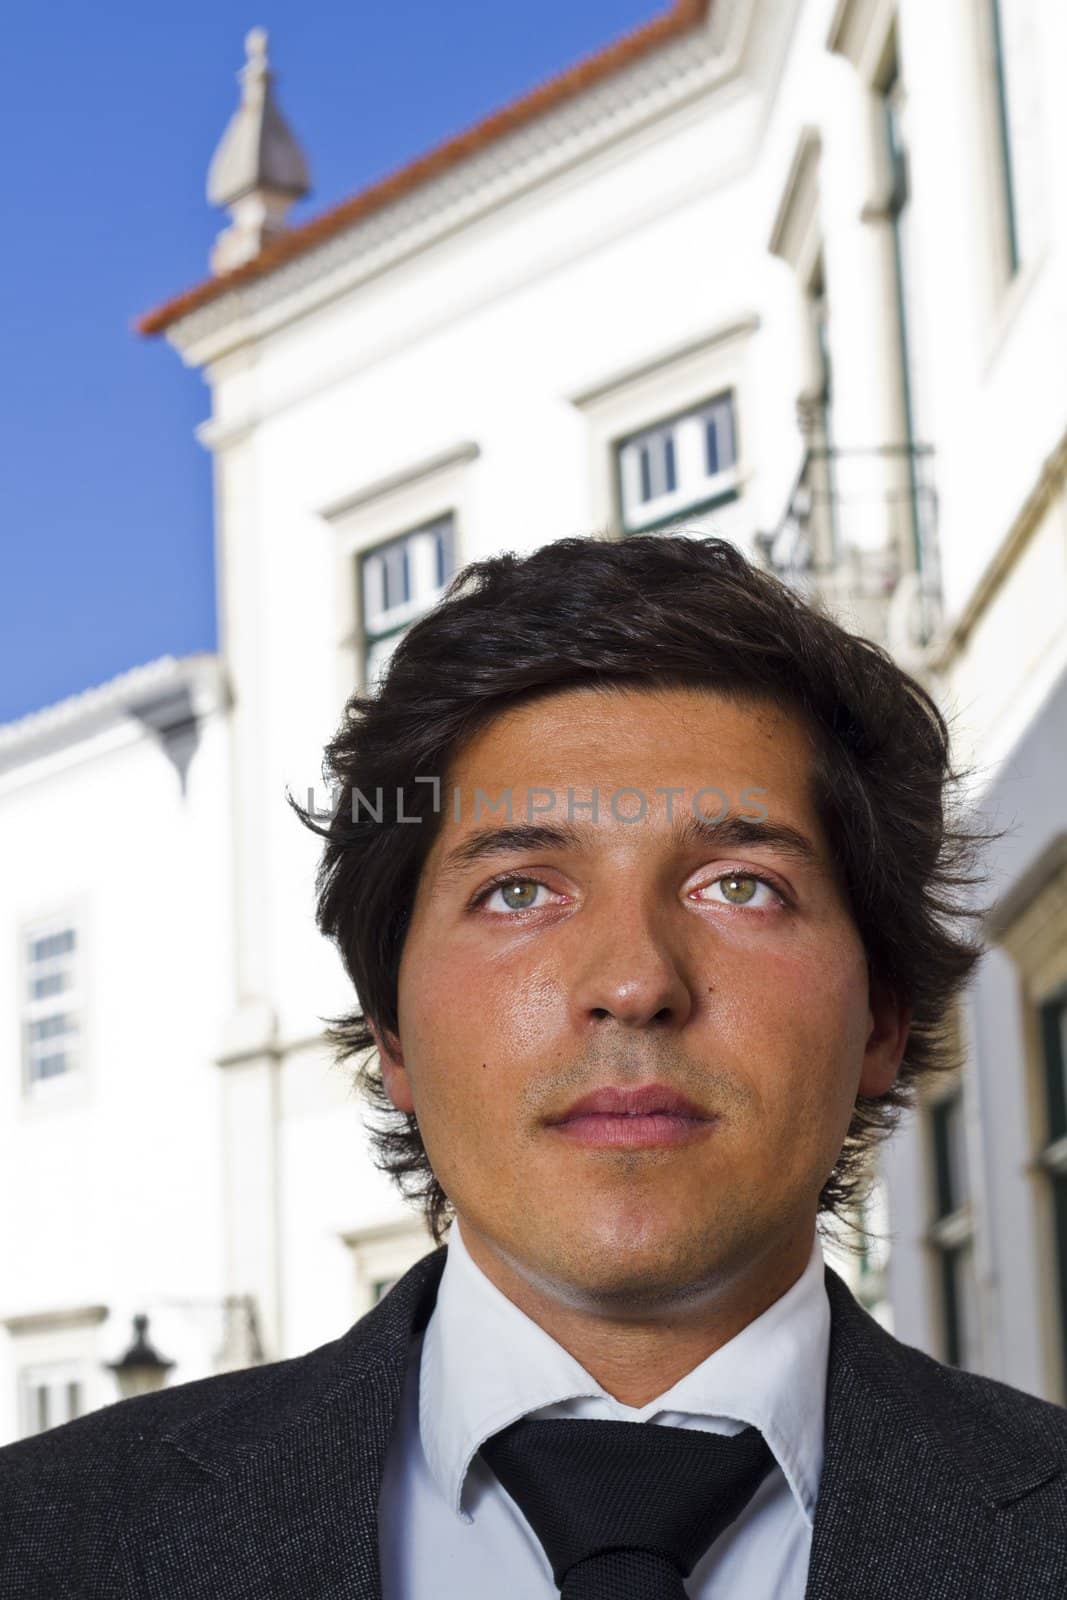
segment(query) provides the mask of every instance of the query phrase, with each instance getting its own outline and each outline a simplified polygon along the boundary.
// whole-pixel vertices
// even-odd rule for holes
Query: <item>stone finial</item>
[[[267,57],[268,33],[262,28],[253,28],[245,39],[247,62],[237,77],[241,85],[241,103],[232,117],[213,156],[208,172],[207,195],[211,204],[230,210],[231,224],[218,235],[211,257],[211,269],[219,275],[256,256],[267,241],[284,229],[286,216],[293,202],[309,192],[310,182],[305,158],[275,102],[272,90],[273,77]]]

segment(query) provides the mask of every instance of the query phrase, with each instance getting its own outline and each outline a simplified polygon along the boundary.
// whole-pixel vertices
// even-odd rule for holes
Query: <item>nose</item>
[[[633,1027],[682,1027],[692,1011],[693,995],[687,971],[683,930],[656,901],[652,891],[642,896],[632,886],[602,902],[593,916],[587,914],[579,945],[573,957],[572,978],[569,987],[573,1019],[580,1031],[590,1023],[600,1024],[609,1019]]]

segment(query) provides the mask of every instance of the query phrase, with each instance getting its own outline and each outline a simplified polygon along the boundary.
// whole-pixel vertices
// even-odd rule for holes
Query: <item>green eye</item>
[[[540,886],[535,880],[514,880],[497,886],[509,909],[527,909],[532,903]]]
[[[730,874],[716,881],[723,885],[723,890],[732,903],[739,904],[747,904],[751,900],[759,880],[752,876],[736,874]],[[737,899],[733,898],[734,888],[737,885],[747,886],[747,892],[743,892]]]
[[[784,905],[782,894],[771,881],[759,874],[733,871],[724,873],[705,885],[699,893],[704,896],[711,889],[720,890],[722,896],[721,900],[708,899],[704,903],[733,905],[739,908],[753,906],[759,909],[769,909],[772,904]],[[766,890],[771,898],[763,903],[757,898],[760,890]]]

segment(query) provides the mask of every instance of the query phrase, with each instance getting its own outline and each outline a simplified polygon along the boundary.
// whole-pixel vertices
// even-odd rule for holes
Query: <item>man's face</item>
[[[906,1017],[891,995],[876,993],[812,802],[812,737],[800,716],[765,701],[739,704],[697,689],[602,691],[583,687],[505,712],[468,744],[444,778],[441,828],[422,872],[399,972],[398,1039],[380,1040],[386,1085],[397,1108],[415,1112],[432,1167],[473,1246],[531,1285],[575,1306],[678,1306],[776,1257],[806,1263],[820,1190],[838,1158],[857,1093],[879,1094],[893,1082],[906,1039]],[[695,1101],[705,1120],[674,1123],[675,1138],[619,1143],[604,1121],[568,1131],[558,1121],[578,1098],[607,1085],[627,1089],[663,1085]],[[761,820],[809,841],[810,855],[770,836],[731,842],[681,831],[700,813]],[[470,852],[475,836],[508,828],[504,807],[488,809],[510,790],[513,827],[572,828],[576,839]]]

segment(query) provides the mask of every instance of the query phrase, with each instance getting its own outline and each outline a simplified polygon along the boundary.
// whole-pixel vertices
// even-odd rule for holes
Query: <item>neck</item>
[[[470,1257],[491,1282],[565,1350],[615,1399],[636,1409],[657,1398],[755,1320],[794,1285],[807,1267],[814,1240],[814,1221],[808,1221],[758,1261],[717,1281],[705,1294],[624,1319],[613,1310],[599,1311],[553,1293],[543,1277],[536,1278],[504,1255],[484,1234],[464,1219],[461,1236]]]

